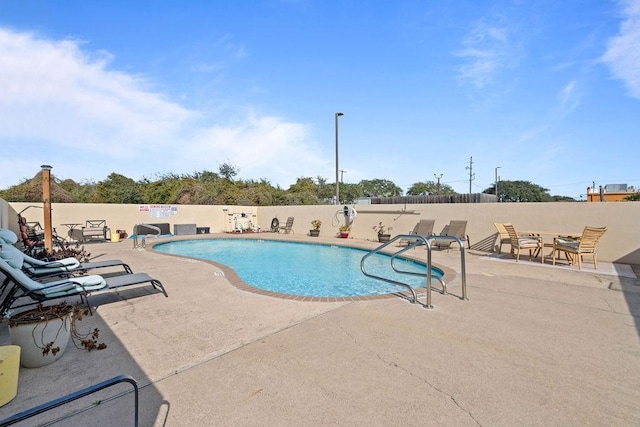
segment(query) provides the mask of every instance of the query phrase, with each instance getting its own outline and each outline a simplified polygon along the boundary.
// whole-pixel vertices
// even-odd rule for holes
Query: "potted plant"
[[[376,231],[379,243],[380,242],[387,242],[389,241],[391,236],[389,233],[392,229],[391,227],[387,227],[381,222],[378,223],[380,224],[373,226],[374,231]]]
[[[350,225],[344,224],[339,227],[340,235],[341,238],[347,238],[349,234],[350,228],[351,228]]]
[[[98,342],[99,332],[97,328],[86,334],[80,333],[77,329],[77,322],[82,320],[89,312],[88,308],[69,304],[63,302],[46,307],[40,304],[35,308],[14,315],[9,318],[9,333],[12,344],[17,345],[21,347],[20,359],[22,366],[29,368],[41,367],[54,362],[60,358],[64,352],[70,339],[74,342],[75,347],[89,350],[106,348],[106,344]]]
[[[320,228],[322,224],[321,220],[315,219],[311,222],[312,229],[310,231],[310,236],[314,237],[318,237],[320,232]]]

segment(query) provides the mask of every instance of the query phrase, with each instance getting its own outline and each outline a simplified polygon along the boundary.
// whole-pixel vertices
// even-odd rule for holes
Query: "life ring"
[[[271,232],[275,232],[273,233],[279,232],[279,221],[277,218],[273,218],[271,224]]]

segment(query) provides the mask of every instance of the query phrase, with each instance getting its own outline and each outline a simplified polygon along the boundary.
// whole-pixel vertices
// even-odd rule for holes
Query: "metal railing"
[[[161,233],[161,228],[148,224],[140,223],[134,225],[133,230],[133,247],[134,249],[139,247],[144,248],[146,247],[146,237],[152,236],[157,238]],[[156,232],[156,234],[147,233],[143,235],[140,242],[138,242],[139,231],[140,227],[144,227],[151,230]]]
[[[380,252],[395,242],[401,240],[406,240],[410,243],[401,249],[391,254],[390,263],[392,268],[396,273],[417,276],[425,276],[426,284],[426,295],[425,308],[432,309],[432,299],[431,295],[432,287],[432,278],[434,277],[441,283],[443,294],[447,294],[447,287],[445,282],[440,277],[432,275],[432,251],[430,240],[437,239],[445,239],[457,242],[460,247],[461,259],[461,269],[462,295],[461,299],[468,300],[466,288],[466,275],[464,246],[461,240],[454,236],[435,235],[423,236],[411,234],[403,234],[395,236],[388,241],[367,253],[361,260],[361,270],[365,276],[406,288],[410,291],[413,298],[413,303],[417,303],[418,299],[415,291],[412,286],[406,283],[373,274],[367,272],[365,266],[366,259],[371,256]],[[426,248],[426,273],[421,273],[399,269],[397,265],[396,261],[401,255],[408,251],[424,244]]]
[[[134,426],[138,427],[139,419],[139,392],[137,383],[131,376],[121,375],[102,382],[85,388],[78,391],[27,410],[0,421],[0,427],[12,425],[66,404],[97,392],[117,384],[125,382],[129,383],[133,386],[134,392]]]

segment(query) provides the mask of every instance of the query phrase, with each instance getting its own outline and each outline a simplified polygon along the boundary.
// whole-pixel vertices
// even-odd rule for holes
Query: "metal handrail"
[[[134,387],[134,426],[138,427],[139,411],[139,392],[137,383],[132,377],[125,375],[121,375],[102,382],[85,388],[78,391],[27,410],[0,421],[0,427],[8,426],[25,420],[32,417],[61,406],[112,386],[124,382],[128,382]]]
[[[409,244],[405,247],[392,255],[391,258],[391,263],[393,270],[398,273],[417,276],[422,276],[423,274],[412,271],[404,270],[397,268],[395,260],[399,257],[405,252],[418,246],[424,244],[424,242],[416,239],[416,242]],[[439,281],[442,286],[443,290],[443,294],[447,295],[446,283],[440,277],[436,275],[435,279]],[[426,246],[428,246],[428,252],[427,257],[430,258],[431,252],[430,244]],[[427,263],[429,265],[429,259]]]
[[[365,267],[365,262],[367,258],[382,251],[383,249],[399,239],[416,239],[416,242],[409,245],[410,248],[416,246],[421,241],[426,245],[428,245],[428,241],[424,236],[412,235],[397,235],[368,253],[361,260],[361,270],[365,276],[380,280],[399,286],[403,286],[409,289],[413,297],[413,303],[417,303],[418,299],[414,289],[408,284],[380,276],[374,275],[366,272]],[[426,308],[432,308],[431,304],[431,251],[428,250],[427,270],[426,277],[427,299]],[[392,259],[392,269],[393,267],[393,257]]]
[[[146,237],[152,236],[156,237],[156,238],[160,236],[161,232],[161,228],[150,224],[140,223],[134,225],[133,230],[133,245],[134,249],[139,247],[146,248]],[[138,227],[143,226],[152,230],[156,231],[156,235],[148,233],[142,237],[140,244],[138,242]]]
[[[466,271],[465,250],[464,245],[461,239],[455,236],[441,235],[431,235],[426,237],[431,240],[436,239],[446,239],[451,240],[457,243],[460,249],[461,259],[461,271],[462,295],[461,299],[468,300],[466,284]]]
[[[429,241],[435,239],[447,239],[457,242],[460,247],[461,259],[461,267],[462,295],[461,299],[468,300],[466,286],[466,274],[464,246],[459,238],[455,236],[439,235],[433,235],[423,236],[412,234],[402,234],[395,236],[386,242],[371,251],[362,258],[361,263],[361,270],[365,276],[384,281],[396,285],[405,287],[409,289],[413,297],[413,303],[417,303],[418,299],[414,289],[408,284],[369,273],[365,270],[365,260],[370,256],[380,252],[389,245],[398,240],[408,240],[413,242],[391,255],[391,266],[394,271],[400,274],[405,274],[417,276],[421,276],[424,274],[403,270],[398,268],[395,261],[399,256],[407,251],[423,244],[426,246],[427,255],[426,276],[426,295],[425,308],[433,309],[431,296],[432,284],[432,252],[431,245]],[[437,280],[441,283],[443,290],[443,294],[447,294],[447,289],[446,284],[440,277],[435,276]]]

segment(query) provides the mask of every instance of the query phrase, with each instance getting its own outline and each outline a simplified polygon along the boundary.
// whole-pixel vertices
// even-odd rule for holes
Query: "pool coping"
[[[175,236],[160,239],[144,249],[157,254],[203,262],[217,267],[223,274],[230,284],[240,290],[269,297],[306,302],[349,302],[399,298],[410,300],[412,296],[409,290],[383,294],[341,297],[321,297],[286,294],[257,288],[244,282],[232,268],[215,261],[161,252],[153,248],[158,245],[170,242],[193,240],[239,239],[266,240],[331,246],[332,245],[364,250],[371,250],[379,246],[378,242],[361,241],[350,239],[335,238],[338,242],[327,239],[316,240],[312,242],[304,239],[271,233],[219,233],[214,234]],[[455,279],[457,275],[453,269],[440,265],[432,263],[432,267],[437,268],[443,272],[443,281],[448,284]],[[427,263],[418,256],[411,253],[405,253],[400,258]],[[413,289],[417,294],[426,292],[426,286]],[[442,292],[440,287],[431,285],[433,291]],[[392,254],[393,250],[382,250],[383,254]]]

